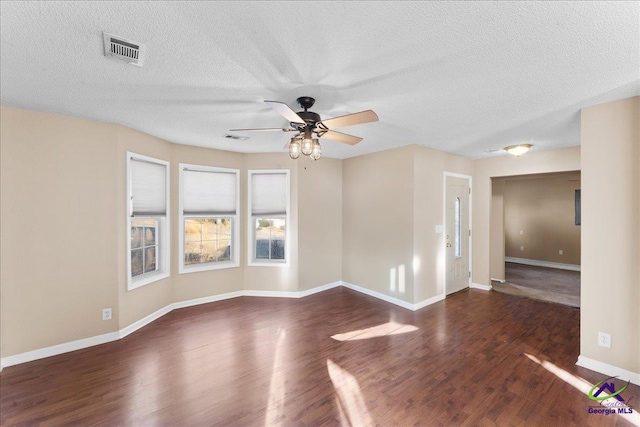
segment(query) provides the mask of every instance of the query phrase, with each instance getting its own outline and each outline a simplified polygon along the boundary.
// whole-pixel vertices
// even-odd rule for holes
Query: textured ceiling
[[[5,105],[122,124],[176,143],[243,152],[278,152],[291,135],[277,132],[243,133],[251,139],[236,142],[222,137],[233,127],[284,127],[288,123],[261,101],[278,100],[293,106],[298,95],[314,96],[317,100],[313,110],[327,118],[373,108],[381,121],[338,130],[365,138],[354,148],[322,139],[325,156],[344,158],[414,143],[475,159],[504,153],[486,153],[516,143],[533,141],[536,150],[580,145],[580,107],[640,94],[640,2],[265,2],[0,2],[1,32],[0,61],[1,102]],[[146,60],[142,68],[104,58],[102,31],[147,44]]]

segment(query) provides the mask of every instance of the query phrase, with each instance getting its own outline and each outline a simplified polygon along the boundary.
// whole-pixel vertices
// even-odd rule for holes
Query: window
[[[289,170],[257,170],[249,172],[249,213],[250,217],[249,244],[249,265],[268,265],[272,266],[287,265],[288,261],[289,211]]]
[[[127,202],[128,222],[127,226],[128,234],[127,238],[128,244],[127,251],[128,291],[169,276],[169,243],[168,230],[169,180],[169,162],[127,152],[127,180],[129,196]]]
[[[238,230],[239,192],[239,171],[235,169],[227,169],[196,165],[180,164],[180,273],[186,273],[239,266]]]

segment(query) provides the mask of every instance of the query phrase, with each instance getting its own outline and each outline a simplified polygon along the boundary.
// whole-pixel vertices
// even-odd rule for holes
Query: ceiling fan
[[[314,105],[316,99],[306,96],[297,98],[297,104],[305,110],[295,113],[286,103],[275,101],[263,101],[290,122],[290,128],[231,129],[231,131],[270,131],[299,132],[284,147],[289,149],[289,154],[292,159],[297,159],[301,153],[309,156],[314,160],[318,160],[322,153],[318,138],[324,138],[349,145],[354,145],[360,142],[362,138],[338,132],[332,129],[378,121],[378,116],[372,110],[368,110],[324,120],[317,113],[307,110]],[[318,137],[313,138],[314,134]]]

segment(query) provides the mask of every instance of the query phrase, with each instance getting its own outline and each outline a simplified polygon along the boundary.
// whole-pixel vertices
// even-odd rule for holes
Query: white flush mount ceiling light
[[[519,144],[517,145],[508,146],[503,149],[510,154],[514,155],[515,157],[519,157],[529,151],[532,146],[532,144]]]

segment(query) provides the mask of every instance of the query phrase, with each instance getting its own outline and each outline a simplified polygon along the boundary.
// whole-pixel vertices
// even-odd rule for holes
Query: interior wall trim
[[[343,281],[342,282],[342,286],[353,290],[376,298],[393,304],[404,308],[410,310],[415,311],[414,304],[387,295],[379,292],[375,291],[356,285]]]
[[[473,289],[477,289],[486,291],[490,291],[492,290],[492,286],[490,285],[486,285],[475,283],[472,282],[469,287]],[[491,279],[494,280],[496,279]]]
[[[545,261],[528,259],[513,257],[505,257],[505,262],[509,262],[534,266],[552,268],[567,270],[576,271],[581,271],[581,266],[573,264],[567,264]]]
[[[415,311],[440,301],[444,300],[446,296],[444,293],[432,297],[424,300],[415,304],[414,305],[413,311]]]
[[[576,365],[611,377],[617,377],[622,381],[629,381],[634,384],[640,385],[640,373],[637,373],[620,368],[619,367],[602,362],[580,355],[579,356]]]
[[[11,366],[62,354],[122,339],[127,336],[174,310],[243,296],[252,297],[267,297],[300,298],[341,286],[348,288],[403,307],[413,311],[441,300],[445,296],[436,296],[415,305],[365,288],[340,281],[327,284],[301,291],[278,291],[244,290],[187,300],[172,303],[117,331],[34,350],[6,357],[0,358],[0,371],[5,367]]]

